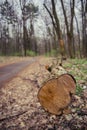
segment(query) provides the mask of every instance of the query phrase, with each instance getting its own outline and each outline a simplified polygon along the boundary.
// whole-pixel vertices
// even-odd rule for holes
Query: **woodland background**
[[[10,72],[9,64],[13,65],[19,62],[22,66],[21,62],[22,63],[30,60],[30,64],[22,70],[8,82],[5,82],[4,85],[0,84],[0,130],[32,130],[87,130],[87,0],[0,0],[0,65],[1,71],[0,73],[1,79],[6,69],[2,72],[2,68],[8,66],[8,73],[6,72],[6,76]],[[61,60],[62,66],[57,66],[55,73],[59,71],[58,67],[62,67],[62,69],[67,71],[69,74],[73,75],[76,80],[76,92],[73,98],[72,97],[72,102],[70,106],[72,112],[69,114],[60,116],[52,115],[48,112],[44,110],[37,98],[38,93],[44,81],[44,80],[48,78],[49,73],[46,67],[48,64],[48,68],[53,62],[58,60],[58,64],[61,57],[66,60]],[[49,55],[51,57],[45,57]],[[15,72],[15,68],[12,70]]]
[[[12,55],[13,56],[33,56],[46,54],[45,55],[57,56],[61,54],[62,56],[66,56],[72,58],[79,57],[77,58],[82,58],[87,57],[87,1],[85,0],[43,0],[39,1],[35,0],[36,1],[30,0],[15,0],[17,1],[11,0],[0,0],[0,55],[3,56],[3,55],[8,56]]]

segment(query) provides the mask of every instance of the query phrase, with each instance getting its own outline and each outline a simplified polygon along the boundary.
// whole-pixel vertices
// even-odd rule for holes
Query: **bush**
[[[11,55],[13,56],[21,56],[21,53],[19,52],[15,52],[15,53]]]
[[[28,57],[29,56],[36,56],[36,53],[33,51],[29,50],[28,49],[26,53]]]
[[[45,55],[48,56],[56,56],[57,55],[57,51],[53,49],[51,51],[46,53]]]

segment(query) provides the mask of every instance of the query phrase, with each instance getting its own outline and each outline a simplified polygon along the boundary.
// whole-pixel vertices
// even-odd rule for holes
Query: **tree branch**
[[[52,22],[53,25],[56,30],[56,25],[54,21],[53,17],[51,13],[47,7],[45,3],[43,4],[45,8],[49,14],[51,18]]]
[[[73,25],[74,13],[75,1],[76,0],[73,0],[72,3],[70,1],[71,13],[71,17],[70,30],[72,36],[73,30]]]
[[[68,22],[66,14],[66,10],[65,9],[63,0],[61,0],[61,3],[62,7],[65,20],[66,30],[67,28],[67,33],[69,33],[69,29]]]
[[[56,9],[54,0],[51,0],[52,4],[53,15],[55,19],[56,25],[57,26],[56,31],[58,35],[58,38],[61,39],[62,39],[61,31],[60,26],[59,20],[56,12]]]

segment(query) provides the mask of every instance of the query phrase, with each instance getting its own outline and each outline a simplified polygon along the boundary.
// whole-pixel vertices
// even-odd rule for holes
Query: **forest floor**
[[[53,115],[45,111],[40,104],[37,97],[38,92],[42,84],[46,77],[46,76],[49,72],[45,69],[45,65],[50,64],[51,64],[53,58],[40,57],[38,60],[27,67],[22,71],[15,77],[10,81],[6,83],[4,87],[0,89],[0,130],[87,130],[87,60],[85,59],[72,59],[74,60],[69,59],[65,60],[63,65],[67,72],[68,72],[74,76],[77,82],[77,87],[76,91],[75,98],[71,105],[72,111],[71,113],[67,115],[63,115],[59,116]],[[2,66],[10,63],[17,62],[23,60],[23,58],[8,57],[8,61],[6,57],[2,58],[0,56],[0,66]]]
[[[6,56],[0,56],[0,67],[10,64],[11,64],[21,61],[25,60],[32,59],[32,57],[20,57],[16,56],[18,57],[14,56],[15,57],[9,56],[4,57]]]

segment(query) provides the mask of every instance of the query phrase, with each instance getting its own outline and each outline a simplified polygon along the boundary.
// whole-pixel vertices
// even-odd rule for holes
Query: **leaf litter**
[[[75,95],[73,98],[71,106],[72,110],[71,114],[59,116],[53,115],[45,111],[40,104],[37,97],[37,94],[44,80],[45,81],[47,77],[49,74],[48,70],[47,72],[44,65],[49,64],[52,62],[52,58],[40,58],[40,60],[39,61],[34,63],[29,66],[15,77],[2,88],[0,90],[0,130],[79,130],[86,130],[87,128],[87,87],[84,88],[81,94],[82,95]],[[80,71],[79,72],[79,67],[83,66],[84,65],[80,64],[74,65],[74,62],[72,62],[74,68],[68,66],[67,68],[67,63],[64,64],[64,66],[68,72],[72,73],[74,69],[76,69],[75,73],[74,74],[75,78],[80,77],[81,77]],[[85,79],[86,73],[82,79],[81,78],[77,80],[77,86],[78,84],[81,86],[87,86],[87,82]],[[83,83],[79,81],[84,79],[84,83]],[[84,66],[86,67],[86,63]],[[78,67],[77,69],[77,65],[79,65]],[[64,61],[67,62],[69,61]]]

